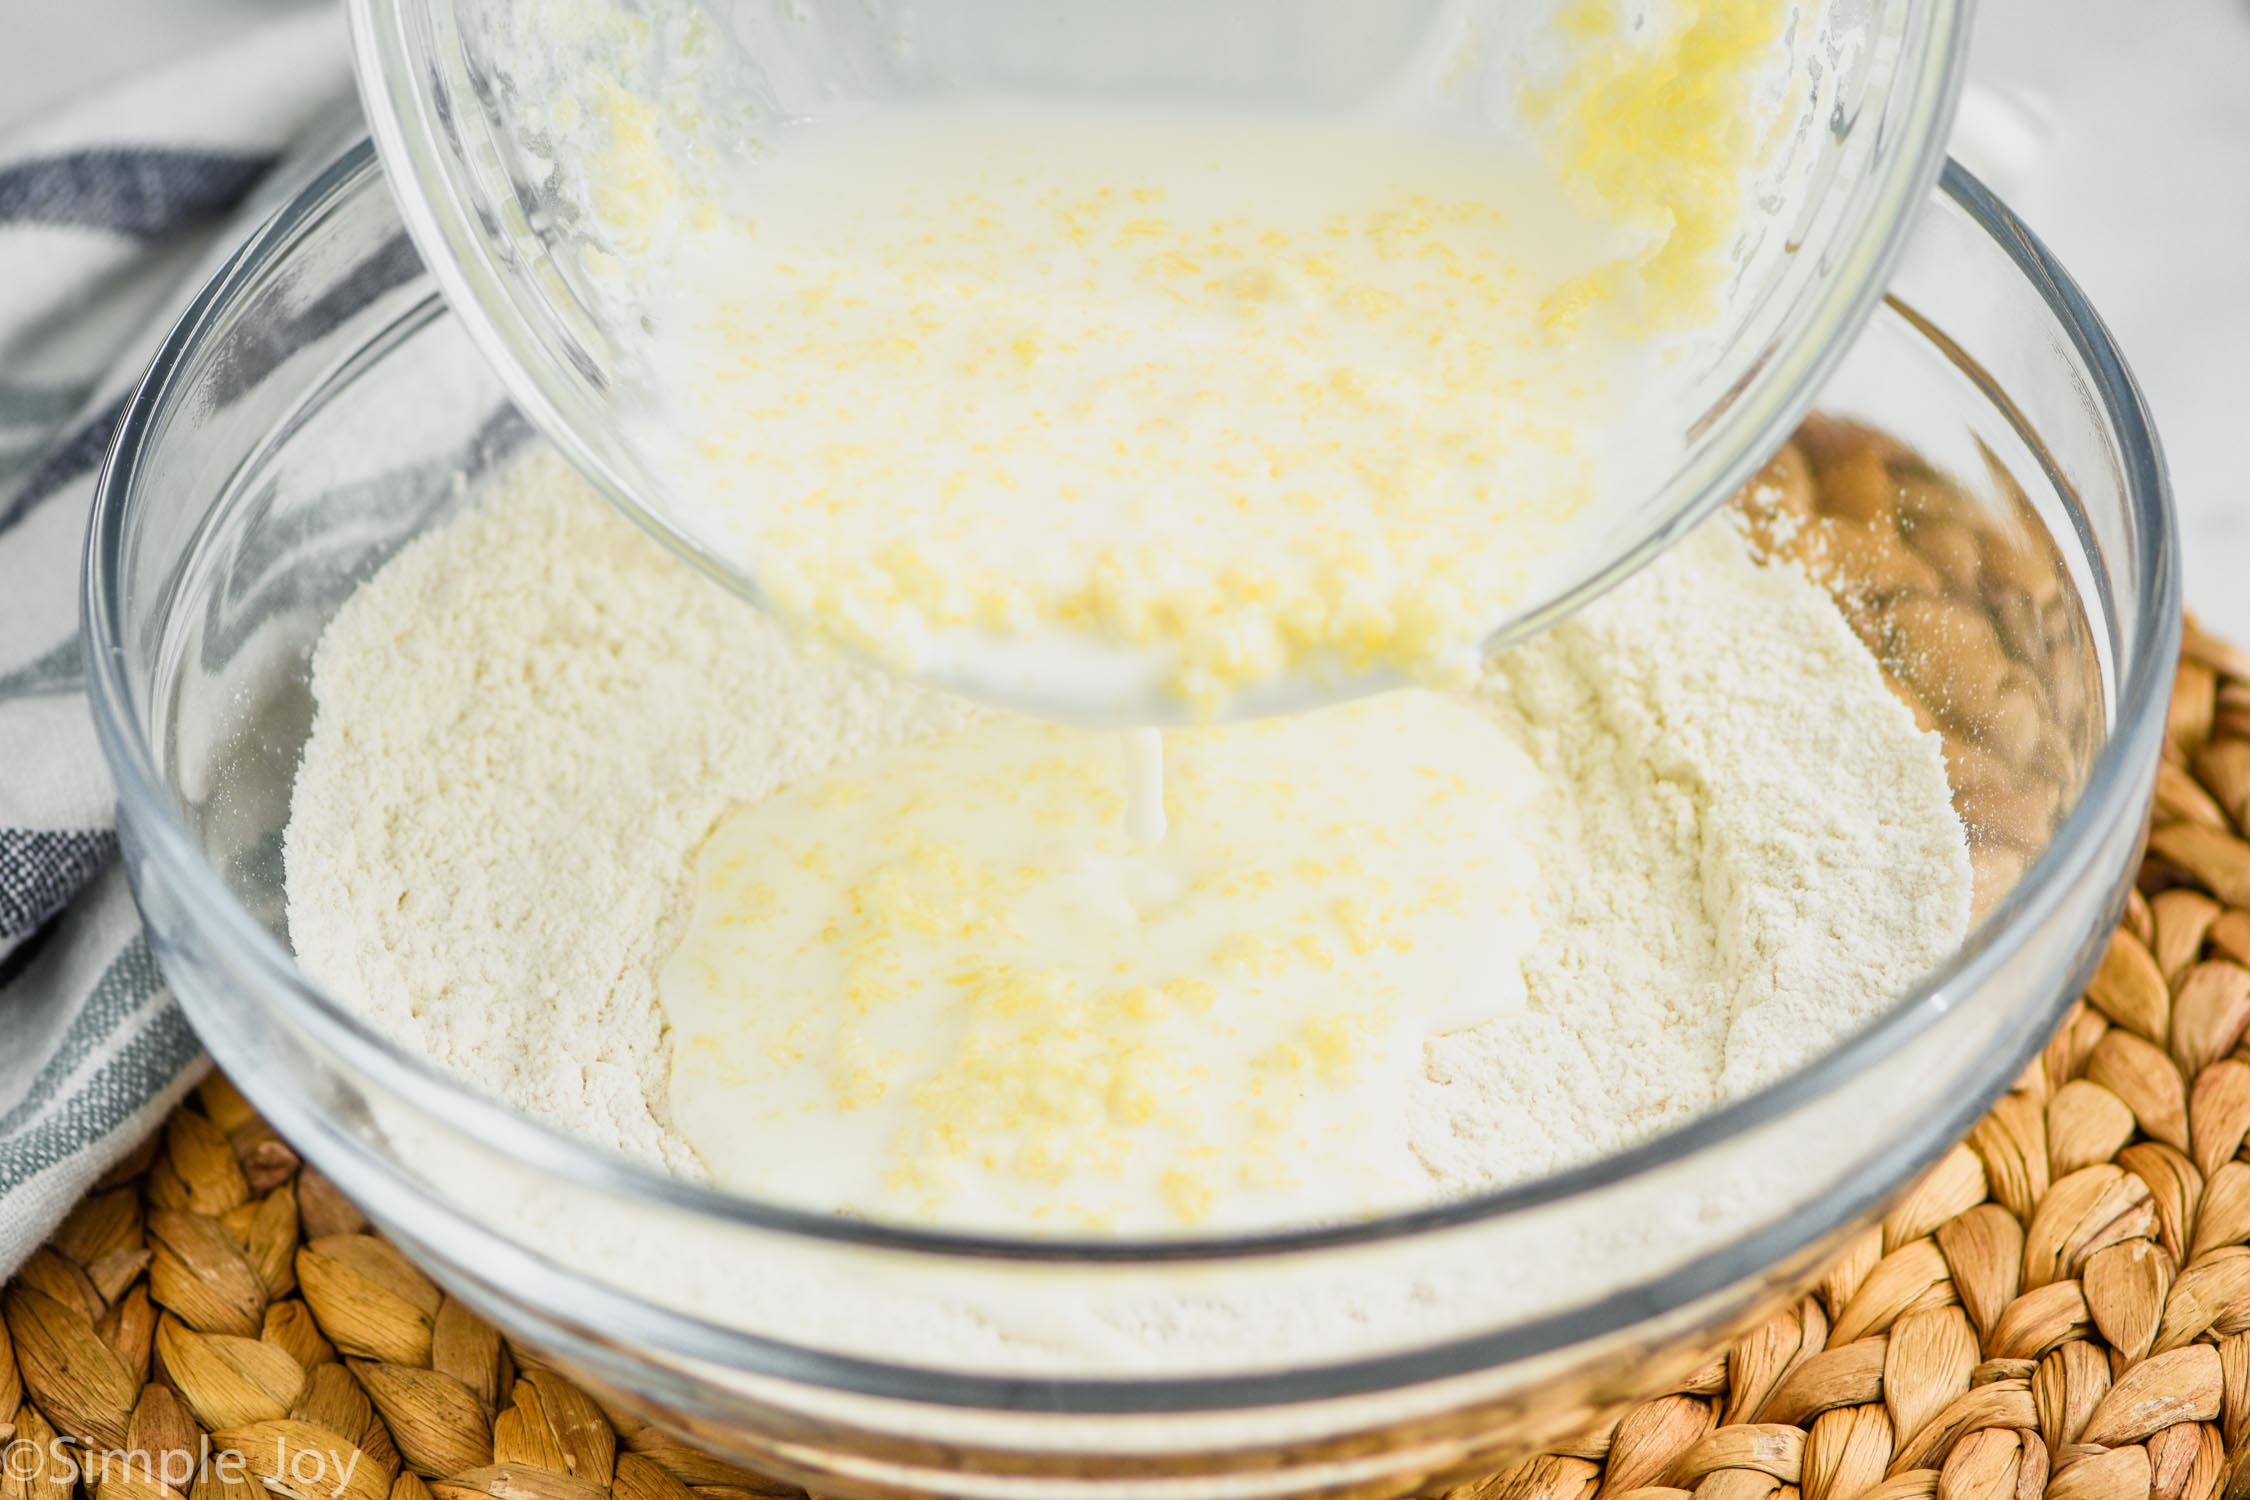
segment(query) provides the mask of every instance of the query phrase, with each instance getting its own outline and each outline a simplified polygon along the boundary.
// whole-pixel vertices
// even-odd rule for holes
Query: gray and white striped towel
[[[126,397],[162,335],[217,257],[300,175],[284,154],[309,134],[334,134],[349,93],[341,16],[319,2],[275,4],[275,17],[230,41],[0,130],[0,1276],[12,1271],[92,1181],[159,1119],[200,1068],[200,1050],[163,986],[114,859],[113,800],[86,707],[78,636],[77,577],[92,485]]]

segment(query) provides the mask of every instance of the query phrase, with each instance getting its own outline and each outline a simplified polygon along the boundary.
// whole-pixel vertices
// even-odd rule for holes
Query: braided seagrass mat
[[[1573,1445],[1447,1492],[1448,1500],[1972,1500],[2234,1499],[2250,1494],[2250,855],[2250,656],[2190,624],[2176,681],[2147,857],[2135,895],[2084,998],[1992,1112],[1805,1297],[1688,1380]],[[227,1082],[215,1077],[82,1205],[0,1296],[0,1500],[256,1500],[262,1486],[316,1500],[737,1500],[798,1494],[605,1409],[440,1291],[266,1125]],[[308,1454],[344,1483],[291,1480]]]

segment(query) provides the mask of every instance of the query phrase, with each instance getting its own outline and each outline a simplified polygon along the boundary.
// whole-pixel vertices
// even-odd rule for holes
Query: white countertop
[[[2102,314],[2143,386],[2170,462],[2183,529],[2188,602],[2206,623],[2238,641],[2250,641],[2250,442],[2250,4],[2243,0],[2165,0],[2158,5],[2106,0],[1983,0],[1971,77],[2024,131],[2012,148],[1971,162],[2048,244]],[[1979,153],[1967,138],[1956,140],[1965,158]]]
[[[1972,76],[1983,92],[1977,130],[1960,142],[1965,156],[2052,247],[2104,315],[2145,387],[2171,462],[2185,534],[2189,600],[2208,623],[2239,640],[2250,641],[2250,588],[2237,581],[2250,550],[2250,273],[2250,4],[2243,0],[2167,0],[2150,6],[2115,0],[1982,0]],[[273,9],[270,0],[0,0],[7,45],[0,47],[0,122],[71,90],[240,26]]]

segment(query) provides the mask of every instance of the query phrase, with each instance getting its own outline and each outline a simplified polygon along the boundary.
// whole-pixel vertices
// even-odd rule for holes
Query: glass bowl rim
[[[1066,1266],[1197,1264],[1300,1254],[1418,1236],[1518,1214],[1650,1174],[1781,1117],[1823,1090],[1898,1051],[2009,960],[2088,864],[2101,833],[2144,808],[2149,788],[2125,764],[2160,719],[2181,629],[2170,488],[2143,397],[2104,325],[2045,247],[2003,204],[1957,164],[1949,166],[1939,188],[2029,279],[2092,378],[2094,396],[2116,440],[2141,601],[2131,633],[2141,648],[2116,664],[2111,729],[2053,839],[1946,963],[1866,1025],[1793,1073],[1626,1151],[1532,1181],[1369,1221],[1226,1236],[1101,1241],[966,1233],[845,1219],[759,1201],[681,1180],[581,1142],[470,1090],[427,1060],[412,1056],[302,974],[285,946],[216,876],[177,810],[126,671],[122,577],[125,534],[154,438],[189,389],[180,381],[210,336],[342,199],[381,187],[374,150],[364,140],[344,153],[227,259],[171,330],[128,402],[97,481],[80,584],[91,711],[117,786],[121,822],[144,855],[183,893],[202,933],[256,989],[255,1006],[276,1009],[412,1108],[442,1118],[527,1167],[587,1190],[738,1228],[949,1261],[1011,1261]],[[648,1315],[785,1353],[788,1364],[928,1376],[929,1371],[799,1349],[616,1293]],[[1209,1380],[1246,1390],[1242,1376],[1158,1380],[1055,1379],[1060,1386],[1186,1393]],[[1775,1260],[1809,1244],[1842,1217],[1801,1215],[1765,1238]],[[1049,1382],[1013,1377],[950,1377],[961,1396]],[[443,315],[435,291],[389,329]],[[880,1394],[897,1383],[872,1377],[831,1382]],[[1387,1355],[1324,1370],[1371,1369],[1413,1356]],[[1179,1410],[1099,1399],[1087,1410]],[[397,1165],[366,1153],[404,1183]],[[494,1244],[532,1254],[495,1234]]]

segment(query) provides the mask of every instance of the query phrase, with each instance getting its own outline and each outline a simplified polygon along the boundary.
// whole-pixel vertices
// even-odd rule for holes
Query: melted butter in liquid
[[[1134,775],[1121,779],[1115,738],[996,718],[945,741],[889,754],[806,781],[724,820],[698,857],[691,925],[659,978],[674,1045],[672,1117],[721,1185],[817,1209],[943,1225],[1055,1232],[1179,1232],[1346,1219],[1417,1202],[1427,1183],[1407,1144],[1406,1097],[1430,1037],[1520,1008],[1537,870],[1515,827],[1538,773],[1494,725],[1461,701],[1411,691],[1287,720],[1177,733],[1133,749]],[[1131,784],[1160,788],[1170,828],[1128,810]]]
[[[584,116],[592,207],[610,242],[585,269],[620,292],[647,336],[630,359],[653,399],[633,431],[662,474],[673,521],[756,578],[769,604],[802,626],[970,694],[1108,726],[1263,711],[1388,676],[1460,682],[1492,626],[1621,524],[1678,457],[1631,435],[1682,431],[1704,404],[1680,388],[1688,337],[1719,349],[1737,247],[1793,213],[1750,188],[1794,114],[1792,36],[1816,32],[1820,7],[1789,0],[1557,0],[1527,32],[1541,58],[1469,128],[1440,127],[1422,99],[1395,99],[1362,115],[985,97],[717,131],[687,93],[655,101],[595,75],[559,106],[566,135]]]
[[[1217,714],[1260,685],[1301,673],[1347,678],[1383,671],[1460,681],[1493,619],[1574,536],[1573,520],[1616,467],[1600,440],[1649,353],[1639,340],[1606,333],[1588,268],[1636,263],[1656,233],[1583,208],[1528,149],[1434,132],[1253,114],[963,106],[808,129],[769,148],[734,234],[682,241],[652,292],[664,430],[645,433],[690,532],[753,568],[772,606],[804,628],[975,693],[1114,723]]]

